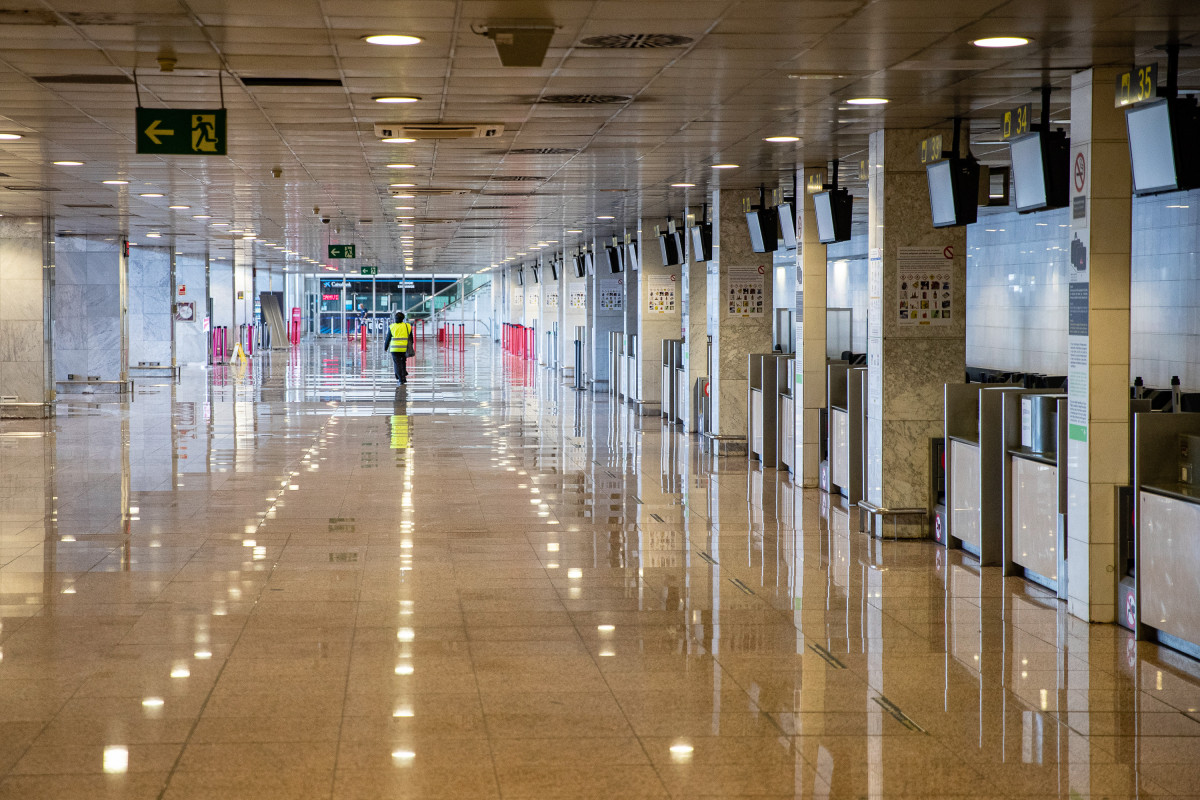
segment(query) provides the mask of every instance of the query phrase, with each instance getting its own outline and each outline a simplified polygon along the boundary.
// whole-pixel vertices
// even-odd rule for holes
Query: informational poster
[[[606,281],[599,284],[599,306],[600,310],[612,311],[619,311],[624,309],[624,287],[619,281]]]
[[[647,278],[647,309],[649,313],[664,314],[673,314],[676,310],[676,289],[677,279],[675,275],[654,275]]]
[[[571,288],[569,296],[569,308],[574,309],[586,309],[586,290],[581,288]]]
[[[1087,205],[1090,151],[1089,144],[1074,145],[1071,152],[1070,195],[1071,202],[1068,280],[1068,422],[1069,468],[1073,477],[1086,481],[1088,472],[1086,448],[1071,443],[1085,444],[1088,440],[1089,398],[1089,369],[1090,225]]]
[[[765,300],[765,266],[756,267],[731,267],[729,272],[727,302],[727,312],[730,316],[747,317],[761,316],[766,313]]]
[[[545,297],[545,308],[549,310],[558,308],[559,304],[559,293],[557,288],[546,290]]]
[[[897,289],[893,307],[899,325],[920,325],[943,326],[951,324],[953,317],[953,252],[950,248],[932,247],[898,247],[897,252]]]
[[[519,288],[512,291],[512,299],[511,304],[514,306],[524,306],[524,290]]]
[[[539,304],[539,294],[535,292],[528,294],[528,306],[532,308],[536,308]]]

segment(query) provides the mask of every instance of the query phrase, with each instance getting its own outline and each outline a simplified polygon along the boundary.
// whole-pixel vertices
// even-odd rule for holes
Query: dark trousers
[[[393,352],[391,354],[393,362],[396,380],[402,383],[407,381],[407,352]]]

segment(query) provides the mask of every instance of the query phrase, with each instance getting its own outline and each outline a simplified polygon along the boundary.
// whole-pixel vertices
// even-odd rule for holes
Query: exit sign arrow
[[[356,258],[355,245],[349,244],[344,245],[328,245],[328,257],[331,259],[352,258]]]
[[[163,129],[159,127],[161,120],[155,119],[150,126],[146,128],[145,133],[156,145],[160,145],[161,141],[160,136],[174,136],[175,131]]]
[[[226,133],[226,109],[163,109],[138,107],[135,114],[136,132],[136,153],[141,154],[168,155],[226,155],[227,138]]]

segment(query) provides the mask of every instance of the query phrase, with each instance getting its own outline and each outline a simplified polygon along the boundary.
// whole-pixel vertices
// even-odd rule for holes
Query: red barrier
[[[367,344],[368,338],[367,327],[363,325],[360,329],[360,349],[365,352],[368,346]]]

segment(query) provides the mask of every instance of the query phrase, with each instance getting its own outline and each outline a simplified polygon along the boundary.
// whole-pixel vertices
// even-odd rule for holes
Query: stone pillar
[[[638,396],[641,401],[637,409],[644,415],[661,416],[664,387],[662,383],[662,340],[677,338],[680,329],[679,266],[663,266],[661,250],[653,233],[639,236],[638,248],[641,264],[638,273],[635,313],[638,338],[640,385]],[[644,222],[641,229],[648,230]]]
[[[920,160],[920,143],[931,131],[879,130],[870,136],[868,308],[867,495],[861,506],[867,513],[868,530],[878,536],[921,538],[929,535],[930,440],[943,434],[944,383],[962,383],[965,369],[965,227],[933,229],[925,169]],[[899,291],[919,274],[919,291],[929,293],[929,319],[915,318],[901,310]],[[948,296],[940,285],[948,278],[951,284]]]
[[[796,482],[805,487],[816,487],[818,483],[819,462],[820,412],[826,406],[827,276],[827,247],[819,241],[813,199],[804,189],[811,175],[822,185],[826,180],[826,170],[822,168],[797,170],[797,230],[798,250],[797,259],[796,356],[795,362],[797,427],[796,432],[797,454]]]
[[[170,286],[172,253],[169,248],[140,246],[131,249],[128,261],[128,290],[129,363],[136,366],[140,361],[157,362],[164,365],[171,365],[171,348],[172,330]]]
[[[194,303],[194,313],[191,321],[177,320],[173,322],[176,342],[176,358],[179,364],[204,364],[207,359],[207,339],[203,327],[203,320],[206,314],[205,266],[203,257],[194,255],[176,255],[175,260],[177,290],[175,303]],[[290,324],[290,309],[285,309],[285,322]]]
[[[53,234],[52,222],[39,218],[0,218],[0,396],[7,399],[0,406],[0,417],[42,417],[52,413],[52,386],[49,380],[47,351],[51,345],[46,310],[49,277],[47,267],[45,240]]]
[[[746,453],[747,447],[748,353],[770,353],[772,325],[772,256],[753,252],[743,206],[744,198],[758,204],[759,190],[718,190],[713,191],[714,225],[714,259],[707,266],[708,335],[712,337],[712,430],[706,434],[716,454]]]
[[[1063,246],[1074,248],[1077,239],[1085,255],[1083,269],[1070,269],[1068,339],[1069,406],[1068,415],[1068,612],[1093,623],[1115,620],[1117,540],[1117,488],[1129,484],[1130,281],[1131,247],[1131,178],[1123,110],[1114,108],[1115,67],[1082,71],[1072,77],[1071,114],[1072,118],[1070,230]]]
[[[594,240],[592,244],[595,256],[593,273],[589,278],[591,300],[589,304],[592,340],[590,344],[592,369],[591,379],[593,388],[606,391],[610,389],[609,378],[610,363],[609,348],[609,333],[624,330],[624,290],[619,275],[611,275],[606,264],[601,263],[603,256],[602,243]]]
[[[564,345],[563,368],[562,374],[574,384],[575,376],[581,370],[586,377],[587,353],[592,334],[588,330],[588,297],[586,277],[580,278],[575,273],[574,250],[567,249],[563,251],[560,279],[560,300],[562,325],[561,336]],[[575,341],[576,329],[579,325],[585,328],[579,355],[581,363],[576,363]]]
[[[121,331],[119,274],[120,244],[116,237],[63,235],[55,237],[55,284],[52,303],[54,366],[54,381],[66,380],[68,374],[99,376],[102,380],[118,380],[121,372]]]
[[[682,400],[683,418],[686,431],[694,433],[699,431],[699,414],[693,403],[693,391],[697,380],[708,375],[707,296],[707,262],[698,260],[703,254],[695,252],[690,231],[687,231],[685,249],[687,254],[682,268],[681,335],[684,340],[683,354],[686,378],[686,390]],[[708,222],[698,218],[697,224]]]

